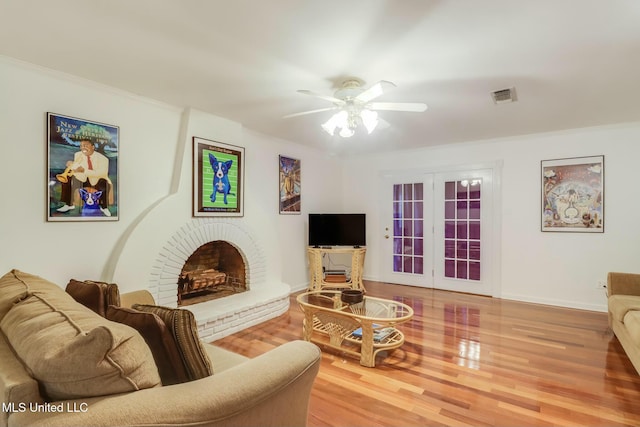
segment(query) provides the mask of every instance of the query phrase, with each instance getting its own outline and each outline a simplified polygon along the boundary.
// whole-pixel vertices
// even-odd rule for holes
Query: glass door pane
[[[495,260],[492,256],[494,238],[493,221],[493,169],[480,169],[467,171],[453,171],[436,174],[434,178],[434,288],[492,296],[495,283],[493,273]]]
[[[480,259],[481,239],[480,231],[481,227],[480,219],[482,178],[476,178],[444,182],[445,207],[444,212],[444,277],[468,280],[481,280],[481,263]]]
[[[400,273],[423,274],[424,270],[424,185],[421,181],[416,183],[393,184],[393,272]]]
[[[423,287],[433,287],[433,259],[434,255],[433,246],[433,175],[420,173],[414,174],[408,174],[404,172],[396,173],[391,172],[383,177],[381,182],[384,196],[380,198],[381,216],[384,220],[382,224],[381,235],[380,267],[383,281],[393,283]]]

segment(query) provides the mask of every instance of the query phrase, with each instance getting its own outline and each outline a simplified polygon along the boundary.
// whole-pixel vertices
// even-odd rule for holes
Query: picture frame
[[[193,137],[193,217],[217,216],[238,217],[244,216],[244,148],[198,137]]]
[[[541,216],[541,231],[603,233],[605,221],[604,174],[604,155],[599,156],[579,157],[541,161],[541,187],[542,191]]]
[[[53,222],[62,221],[119,221],[119,173],[118,169],[120,141],[119,126],[54,113],[46,112],[47,142],[47,221]]]
[[[285,156],[279,154],[279,213],[283,215],[301,215],[301,165],[300,160]]]

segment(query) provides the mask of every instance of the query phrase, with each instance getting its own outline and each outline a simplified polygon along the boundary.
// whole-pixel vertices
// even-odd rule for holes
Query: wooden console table
[[[308,255],[310,275],[309,291],[317,291],[328,288],[333,289],[350,288],[364,290],[362,277],[364,266],[364,260],[366,248],[353,248],[349,247],[333,248],[326,248],[308,247]],[[351,254],[351,275],[350,280],[338,281],[330,281],[326,280],[323,268],[322,259],[325,254]]]

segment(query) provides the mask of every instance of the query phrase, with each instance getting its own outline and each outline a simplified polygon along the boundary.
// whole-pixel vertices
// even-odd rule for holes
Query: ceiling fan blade
[[[368,107],[373,110],[399,111],[412,112],[423,112],[427,110],[427,105],[423,103],[407,103],[385,102],[375,102],[368,104]]]
[[[321,112],[333,110],[336,108],[334,107],[326,107],[328,108],[324,108],[296,113],[295,113],[283,116],[283,118],[290,118],[305,115]]]
[[[329,101],[340,106],[346,104],[343,100],[330,96],[320,94],[307,90],[298,90],[297,92],[308,95],[312,96],[325,100]]]
[[[393,82],[381,80],[366,90],[359,94],[355,99],[363,103],[366,103],[376,98],[381,95],[387,90],[391,88],[396,86]]]

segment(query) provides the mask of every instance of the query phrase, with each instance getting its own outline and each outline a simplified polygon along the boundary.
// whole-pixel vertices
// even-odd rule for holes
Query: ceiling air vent
[[[491,93],[492,98],[495,104],[509,103],[517,101],[517,98],[514,86],[513,88],[509,88],[495,91]]]

